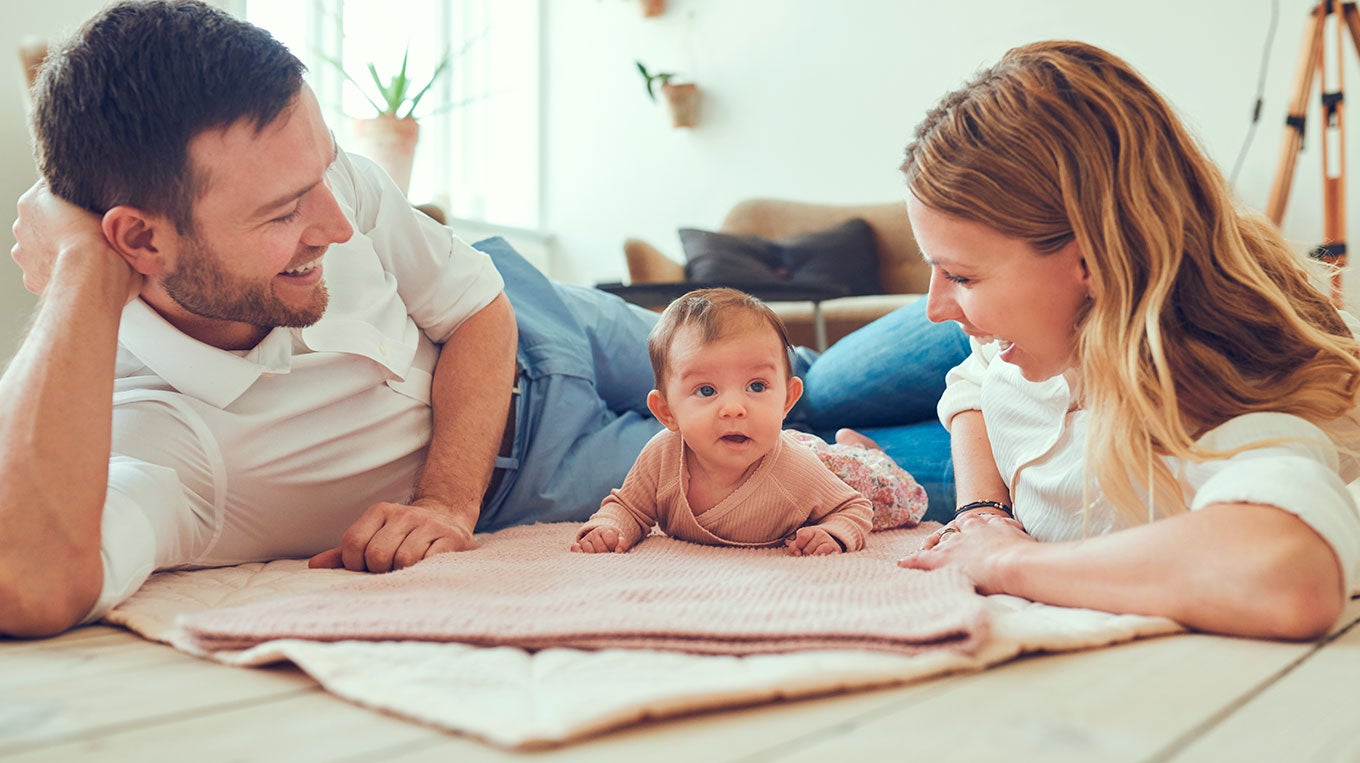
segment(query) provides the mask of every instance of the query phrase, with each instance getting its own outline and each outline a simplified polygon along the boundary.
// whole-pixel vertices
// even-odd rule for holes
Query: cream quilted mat
[[[640,649],[522,649],[424,641],[343,641],[271,640],[241,651],[202,652],[176,623],[184,615],[347,586],[370,576],[339,570],[308,570],[304,561],[288,560],[226,568],[156,574],[134,597],[110,613],[106,621],[190,653],[232,665],[257,666],[282,661],[293,662],[330,692],[360,705],[402,716],[513,748],[555,745],[650,718],[916,681],[950,673],[979,670],[1022,654],[1089,648],[1181,630],[1171,620],[1047,606],[1008,596],[984,597],[990,627],[985,639],[970,650],[938,649],[910,655],[848,650],[729,656]],[[550,525],[543,532],[570,532]]]

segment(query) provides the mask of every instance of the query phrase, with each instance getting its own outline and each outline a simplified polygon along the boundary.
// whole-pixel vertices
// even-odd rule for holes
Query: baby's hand
[[[610,527],[596,527],[571,546],[570,550],[574,552],[595,553],[614,552],[623,553],[628,550],[629,544],[621,539],[617,530]]]
[[[824,555],[841,553],[842,549],[839,543],[825,530],[817,526],[806,526],[799,529],[792,540],[788,542],[788,554],[795,556]]]

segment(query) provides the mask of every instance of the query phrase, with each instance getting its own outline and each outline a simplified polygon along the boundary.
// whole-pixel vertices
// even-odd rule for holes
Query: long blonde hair
[[[1125,61],[1105,51],[1079,42],[1053,41],[1017,47],[962,88],[945,96],[919,126],[902,165],[911,192],[925,205],[1025,241],[1039,254],[1052,253],[1075,239],[1089,269],[1093,299],[1076,329],[1076,365],[1088,418],[1087,474],[1117,509],[1135,515],[1143,513],[1138,487],[1147,489],[1147,513],[1184,511],[1187,502],[1160,454],[1200,461],[1223,455],[1195,446],[1198,436],[1236,416],[1261,410],[1294,414],[1318,424],[1354,413],[1360,388],[1360,347],[1316,283],[1304,257],[1292,250],[1275,227],[1256,214],[1238,208],[1220,171],[1209,161],[1167,104]]]

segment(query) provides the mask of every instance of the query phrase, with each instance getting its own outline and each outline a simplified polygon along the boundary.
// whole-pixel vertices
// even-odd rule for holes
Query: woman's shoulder
[[[1219,451],[1233,451],[1267,447],[1282,447],[1298,451],[1325,461],[1335,460],[1338,444],[1333,435],[1317,424],[1297,415],[1281,412],[1262,411],[1239,415],[1208,431],[1199,438],[1197,444],[1204,449]]]

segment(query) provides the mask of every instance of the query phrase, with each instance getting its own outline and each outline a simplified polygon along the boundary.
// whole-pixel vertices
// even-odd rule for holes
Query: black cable
[[[1237,178],[1254,137],[1255,132],[1263,109],[1263,97],[1272,45],[1278,24],[1279,10],[1279,0],[1271,0],[1271,17],[1262,56],[1255,102],[1251,121],[1245,138],[1229,177],[1230,184],[1235,186]]]

